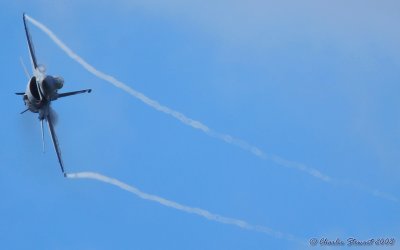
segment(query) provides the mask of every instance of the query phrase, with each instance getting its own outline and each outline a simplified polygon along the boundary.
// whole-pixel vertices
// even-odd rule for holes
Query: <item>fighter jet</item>
[[[65,171],[63,162],[61,156],[61,152],[55,130],[54,126],[55,118],[51,107],[51,103],[59,98],[84,93],[90,93],[92,89],[88,89],[63,93],[58,93],[58,90],[62,88],[64,84],[64,81],[62,77],[56,76],[46,75],[44,66],[38,65],[32,40],[27,26],[25,14],[24,12],[23,19],[24,27],[28,45],[33,71],[33,76],[28,75],[29,79],[25,92],[19,92],[14,94],[21,95],[23,99],[24,103],[27,108],[20,113],[22,114],[29,110],[34,113],[38,113],[38,117],[40,121],[41,126],[43,149],[44,152],[44,137],[43,124],[45,120],[48,126],[56,154],[64,177],[67,176]]]

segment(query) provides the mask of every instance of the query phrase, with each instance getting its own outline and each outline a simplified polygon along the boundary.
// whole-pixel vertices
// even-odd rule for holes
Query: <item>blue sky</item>
[[[65,78],[64,92],[92,87],[92,94],[61,99],[52,105],[60,117],[56,128],[67,172],[93,171],[116,178],[143,190],[177,202],[290,234],[307,242],[311,237],[336,239],[393,237],[400,241],[399,203],[371,194],[371,190],[378,190],[399,198],[400,124],[399,97],[400,61],[399,4],[395,1],[337,1],[333,3],[317,1],[281,1],[277,3],[262,1],[111,1],[40,1],[15,1],[1,4],[0,13],[3,33],[1,58],[3,82],[0,86],[3,105],[0,181],[1,202],[0,244],[3,249],[306,249],[296,243],[264,234],[210,221],[141,199],[115,187],[91,180],[70,180],[62,177],[49,136],[46,132],[47,153],[42,153],[39,123],[35,114],[18,115],[24,109],[22,100],[12,93],[25,90],[27,81],[19,62],[19,56],[29,63],[22,19],[24,11],[53,30],[67,45],[95,67],[165,105],[207,125],[214,130],[241,139],[271,155],[306,165],[331,177],[336,182],[327,183],[304,172],[261,159],[240,148],[211,137],[151,108],[124,92],[93,76],[65,54],[40,30],[30,25],[39,63],[46,65],[48,74],[61,75]]]

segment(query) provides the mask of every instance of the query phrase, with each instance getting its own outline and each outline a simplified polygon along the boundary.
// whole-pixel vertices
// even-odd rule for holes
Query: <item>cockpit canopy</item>
[[[29,86],[29,91],[33,97],[37,100],[40,100],[40,96],[36,81],[36,77],[34,76],[30,79]]]

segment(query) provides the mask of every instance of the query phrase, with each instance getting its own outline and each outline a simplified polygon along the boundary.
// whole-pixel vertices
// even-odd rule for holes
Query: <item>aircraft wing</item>
[[[56,152],[61,169],[65,177],[66,175],[66,174],[64,170],[63,162],[61,156],[61,151],[59,146],[57,137],[55,131],[53,122],[52,117],[51,115],[47,115],[46,119],[47,121],[51,136],[54,148]]]
[[[34,48],[32,39],[26,22],[26,17],[25,12],[23,15],[23,19],[26,36],[32,64],[33,66],[34,75],[37,77],[39,76],[40,71],[38,68],[38,66]],[[40,85],[38,81],[37,80],[36,84],[39,91],[40,100],[44,99],[43,98],[43,93]]]
[[[23,15],[23,19],[25,31],[27,39],[30,55],[33,66],[35,70],[36,70],[38,66],[37,62],[33,45],[32,39],[29,32],[26,21],[25,12]]]

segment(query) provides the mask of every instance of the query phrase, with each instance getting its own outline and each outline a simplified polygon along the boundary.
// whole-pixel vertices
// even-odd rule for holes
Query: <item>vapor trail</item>
[[[95,68],[78,55],[67,46],[48,28],[43,24],[29,16],[26,14],[26,19],[41,30],[46,34],[70,57],[82,66],[88,71],[97,77],[104,80],[109,83],[133,96],[153,108],[166,114],[170,115],[185,124],[201,131],[212,137],[217,138],[229,144],[231,144],[243,149],[262,159],[269,159],[281,166],[292,168],[308,173],[310,175],[323,181],[329,182],[331,178],[317,170],[298,163],[288,161],[273,155],[268,156],[259,148],[244,141],[225,134],[214,131],[204,124],[198,121],[192,119],[177,111],[163,105],[128,86],[124,83],[111,76],[100,71]]]
[[[43,24],[27,15],[26,16],[27,20],[40,29],[46,34],[70,57],[95,76],[108,82],[138,99],[154,109],[169,115],[187,125],[199,130],[212,137],[217,138],[225,142],[236,146],[262,159],[268,159],[281,166],[298,170],[308,174],[315,178],[328,183],[343,185],[344,182],[336,180],[318,170],[304,164],[287,160],[275,155],[268,155],[257,147],[247,142],[229,135],[215,131],[199,121],[194,120],[177,111],[165,106],[137,91],[110,75],[98,70],[87,62],[68,47],[48,28]],[[347,182],[350,185],[374,196],[393,201],[398,202],[398,198],[390,194],[387,194],[377,190],[368,189],[364,187],[360,188],[358,184]]]
[[[92,172],[80,172],[78,173],[73,173],[67,174],[67,178],[93,179],[116,186],[131,193],[132,193],[142,199],[151,201],[156,202],[164,206],[172,208],[188,213],[197,215],[212,221],[214,221],[225,224],[233,225],[239,227],[243,229],[255,231],[267,234],[271,236],[277,238],[282,239],[301,242],[292,235],[282,233],[263,226],[253,225],[245,221],[237,219],[226,217],[216,214],[210,212],[206,210],[194,207],[187,206],[155,195],[146,193],[131,185],[129,185],[116,179],[102,175],[98,173]]]

